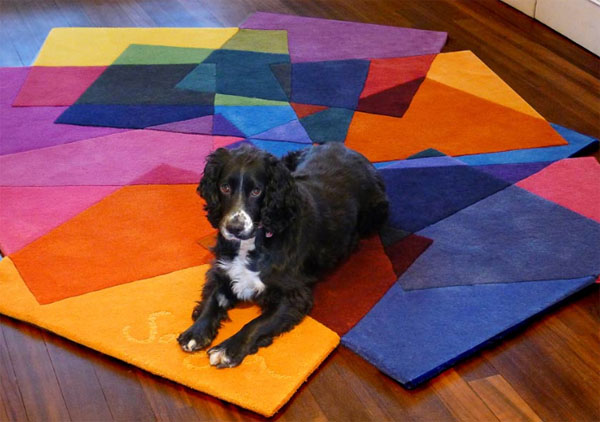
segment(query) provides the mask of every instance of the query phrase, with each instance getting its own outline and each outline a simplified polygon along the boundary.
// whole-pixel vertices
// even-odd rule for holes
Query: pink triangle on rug
[[[299,120],[294,120],[283,125],[275,127],[264,132],[253,136],[253,138],[268,140],[286,141],[288,142],[312,144],[312,141]]]
[[[187,120],[168,123],[147,128],[148,129],[162,131],[195,134],[212,134],[213,126],[213,118],[212,114],[207,116],[204,116]]]
[[[228,146],[239,142],[244,140],[245,138],[236,137],[222,136],[214,136],[213,139],[214,139],[213,148],[215,149]]]
[[[164,164],[180,169],[187,170],[189,178],[185,183],[196,183],[203,169],[206,157],[213,149],[213,137],[209,135],[189,134],[148,130],[135,130],[61,145],[13,154],[0,156],[0,181],[3,186],[90,186],[127,185]],[[166,181],[154,176],[151,181],[156,184],[170,183],[170,178]]]
[[[0,196],[2,204],[0,208],[0,227],[2,227],[2,233],[0,237],[0,248],[5,255],[13,253],[67,221],[120,188],[119,186],[50,186],[48,187],[0,187]]]
[[[63,67],[49,66],[32,66],[24,83],[14,101],[13,106],[69,106],[75,103],[80,96],[91,86],[102,73],[106,70],[107,66],[67,66]]]
[[[559,160],[537,173],[517,183],[517,186],[598,222],[600,222],[600,165],[595,157],[582,157]]]
[[[167,184],[188,184],[195,180],[199,180],[200,176],[199,173],[202,169],[200,168],[194,171],[179,168],[166,164],[161,164],[152,170],[131,182],[131,185]]]

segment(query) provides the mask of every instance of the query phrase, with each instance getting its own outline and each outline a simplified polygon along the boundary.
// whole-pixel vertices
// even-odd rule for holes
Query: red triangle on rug
[[[360,98],[358,103],[357,110],[368,113],[385,115],[397,117],[402,117],[408,108],[414,96],[424,79],[425,78],[421,77],[408,82],[374,94],[364,98]]]
[[[378,59],[373,59],[370,64],[369,71],[363,90],[360,97],[365,98],[378,93],[426,76],[436,55],[428,55],[409,57]]]
[[[299,119],[316,113],[324,110],[329,107],[324,106],[308,104],[290,103],[295,112]]]

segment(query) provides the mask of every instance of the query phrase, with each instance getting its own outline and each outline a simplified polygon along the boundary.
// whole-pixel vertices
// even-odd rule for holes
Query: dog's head
[[[259,228],[263,227],[268,236],[281,233],[293,222],[299,205],[299,197],[297,187],[289,170],[279,159],[268,153],[253,147],[245,145],[233,150],[219,148],[208,157],[203,176],[198,187],[198,192],[206,201],[205,208],[209,222],[228,240],[244,240],[254,237]]]

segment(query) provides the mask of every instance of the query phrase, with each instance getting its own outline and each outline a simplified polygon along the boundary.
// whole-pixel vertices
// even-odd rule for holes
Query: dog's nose
[[[227,231],[235,236],[237,236],[241,234],[244,230],[245,229],[245,225],[243,219],[236,216],[236,217],[232,218],[226,223],[226,227]]]

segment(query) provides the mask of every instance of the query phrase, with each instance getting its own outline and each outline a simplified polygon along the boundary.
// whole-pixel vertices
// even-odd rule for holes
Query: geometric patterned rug
[[[408,388],[418,385],[579,290],[594,283],[600,273],[600,167],[594,158],[570,158],[596,147],[599,141],[547,122],[470,51],[441,53],[447,33],[256,12],[239,28],[53,28],[31,67],[0,68],[0,249],[5,257],[0,261],[1,313],[42,327],[64,337],[167,378],[269,417],[278,411],[338,344],[348,347]],[[249,143],[279,156],[315,143],[341,142],[367,156],[381,172],[392,205],[390,220],[382,233],[363,240],[354,254],[315,288],[315,309],[302,323],[232,369],[218,370],[210,366],[205,353],[184,354],[174,339],[186,326],[212,256],[208,249],[215,235],[194,192],[207,155],[216,148]],[[222,341],[259,314],[255,305],[234,309],[215,342]]]

